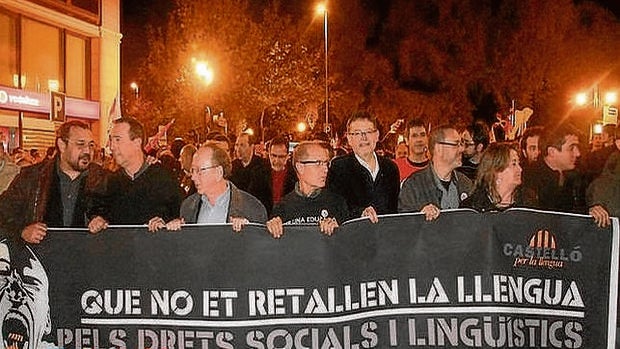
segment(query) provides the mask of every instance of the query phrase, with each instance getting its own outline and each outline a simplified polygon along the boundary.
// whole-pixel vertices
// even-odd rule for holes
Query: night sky
[[[122,12],[123,22],[146,23],[147,19],[146,13],[153,13],[163,18],[168,11],[172,6],[172,0],[126,0],[122,2]],[[295,1],[284,1],[284,7],[293,14],[298,14],[305,11],[312,6],[313,0],[299,0]],[[391,0],[383,0],[379,1],[373,0],[361,0],[367,8],[377,11],[384,11],[389,7]],[[616,16],[620,18],[620,0],[593,0],[613,12]],[[250,2],[258,9],[269,0],[254,0]],[[584,1],[582,0],[575,0],[576,4]]]

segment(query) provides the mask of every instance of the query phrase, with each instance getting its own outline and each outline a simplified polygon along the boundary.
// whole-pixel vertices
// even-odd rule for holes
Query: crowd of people
[[[607,125],[594,150],[586,152],[578,131],[566,125],[530,128],[515,142],[494,142],[487,126],[482,121],[460,130],[452,125],[439,126],[429,130],[423,119],[414,118],[405,122],[405,140],[395,146],[393,156],[377,148],[380,138],[377,119],[369,112],[355,112],[346,123],[347,147],[333,148],[325,134],[318,134],[292,148],[286,136],[273,138],[261,152],[257,152],[252,135],[243,133],[237,136],[232,147],[227,135],[214,132],[201,145],[174,141],[171,148],[145,154],[145,130],[138,120],[128,117],[114,119],[109,135],[110,160],[102,159],[88,124],[70,120],[59,127],[54,150],[48,158],[20,169],[0,147],[0,232],[7,237],[37,244],[45,238],[49,227],[87,227],[92,234],[100,233],[110,225],[124,224],[147,225],[149,231],[182,230],[186,223],[231,223],[232,231],[241,231],[248,222],[264,224],[275,239],[284,235],[286,225],[315,224],[320,232],[331,236],[345,220],[363,217],[376,224],[383,214],[421,212],[429,222],[438,218],[444,209],[470,208],[480,211],[500,211],[514,207],[527,207],[553,211],[589,214],[600,227],[609,225],[611,216],[620,216],[620,131],[614,125]]]

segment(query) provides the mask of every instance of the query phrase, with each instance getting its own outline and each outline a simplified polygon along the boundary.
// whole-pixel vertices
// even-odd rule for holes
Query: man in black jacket
[[[342,156],[333,160],[328,175],[328,189],[345,197],[349,209],[350,217],[368,216],[372,222],[377,222],[377,215],[382,214],[396,213],[399,193],[399,174],[397,166],[389,159],[376,155],[375,149],[379,136],[376,117],[366,112],[357,112],[350,117],[347,123],[347,139],[354,153]]]
[[[254,174],[247,190],[250,193],[260,200],[266,208],[268,214],[271,214],[273,207],[282,200],[284,196],[294,190],[297,179],[295,175],[295,171],[289,159],[289,139],[285,136],[279,136],[271,140],[268,144],[268,161],[265,162],[264,173],[260,173],[257,169]]]
[[[169,171],[158,164],[148,164],[143,149],[145,142],[145,134],[143,126],[138,120],[128,117],[123,117],[114,121],[110,133],[110,148],[115,161],[120,168],[109,176],[105,188],[101,190],[104,194],[96,197],[93,207],[89,212],[89,216],[94,218],[89,222],[89,229],[92,233],[96,233],[106,228],[108,224],[143,224],[148,223],[150,228],[156,224],[170,220],[178,216],[181,200],[181,193],[178,188],[179,184]]]
[[[41,242],[46,235],[48,227],[85,227],[87,222],[86,211],[95,189],[103,181],[104,173],[102,168],[91,162],[96,148],[92,133],[88,125],[80,121],[70,121],[61,125],[57,132],[56,143],[57,155],[53,158],[23,169],[10,186],[0,197],[0,233],[12,238],[20,238],[27,242],[36,244]]]
[[[584,214],[589,213],[598,225],[603,227],[609,225],[609,215],[606,209],[601,205],[595,202],[589,209],[586,204],[584,175],[576,168],[581,153],[580,148],[579,132],[568,125],[560,125],[554,128],[545,129],[540,138],[541,159],[532,167],[523,170],[523,189],[526,194],[532,197],[535,207],[546,210]]]
[[[349,217],[345,198],[324,188],[326,182],[330,159],[330,151],[326,143],[318,141],[307,141],[299,144],[295,149],[293,155],[293,162],[298,180],[294,190],[285,196],[280,203],[276,205],[273,211],[273,218],[266,222],[268,231],[277,239],[283,235],[283,224],[297,225],[316,224],[322,233],[329,235],[333,234],[335,228]]]

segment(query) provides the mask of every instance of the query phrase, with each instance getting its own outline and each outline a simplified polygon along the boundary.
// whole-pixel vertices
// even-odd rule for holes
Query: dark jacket
[[[227,217],[227,222],[221,222],[227,224],[231,217],[243,217],[247,219],[251,222],[264,224],[267,219],[267,214],[265,208],[259,200],[250,194],[237,188],[232,182],[229,182],[231,193]],[[194,193],[184,200],[181,205],[180,212],[180,216],[184,219],[185,223],[196,223],[202,202],[200,193]]]
[[[615,144],[611,144],[613,145],[591,152],[585,157],[584,166],[582,167],[585,180],[589,183],[596,178],[602,173],[606,163],[610,156],[615,153],[619,152]]]
[[[306,196],[295,190],[287,194],[280,203],[274,206],[273,217],[279,216],[285,224],[319,224],[320,219],[331,218],[335,218],[338,223],[342,223],[348,219],[348,210],[346,200],[341,196],[328,190],[324,189],[315,191],[310,196]]]
[[[425,206],[429,204],[433,204],[439,208],[442,208],[441,204],[443,192],[437,186],[434,171],[431,163],[428,167],[413,174],[404,181],[400,193],[398,203],[398,212],[419,212]],[[462,201],[467,198],[473,187],[472,182],[464,175],[457,171],[453,171],[453,175],[451,181],[455,183],[459,200]]]
[[[144,224],[154,217],[162,217],[166,222],[178,216],[181,200],[181,193],[179,189],[179,184],[169,171],[157,164],[152,164],[145,169],[139,175],[132,180],[122,168],[111,174],[105,184],[104,188],[97,191],[104,194],[95,196],[94,205],[88,210],[89,217],[100,216],[107,220],[110,224]]]
[[[514,193],[514,202],[512,205],[505,207],[500,207],[493,203],[488,192],[485,188],[477,187],[473,191],[461,204],[461,208],[471,208],[479,212],[500,211],[515,207],[528,207],[532,205],[531,199],[528,195],[524,195],[522,188],[518,187]]]
[[[250,163],[244,168],[241,159],[236,159],[232,161],[232,172],[230,177],[230,181],[234,183],[237,188],[242,190],[247,191],[250,186],[257,176],[264,176],[269,168],[265,164],[263,159],[253,154]]]
[[[523,171],[523,181],[522,188],[533,195],[534,207],[540,209],[564,212],[569,212],[586,214],[585,195],[585,188],[583,176],[577,170],[567,171],[564,174],[564,182],[560,187],[560,173],[551,169],[542,159],[532,166]]]
[[[247,190],[247,192],[258,198],[265,207],[267,211],[268,215],[270,215],[274,206],[273,197],[273,190],[272,171],[271,166],[267,160],[264,165],[263,172],[260,176],[257,172],[253,177]],[[286,165],[286,173],[283,185],[284,185],[282,196],[283,197],[294,190],[297,179],[296,176],[295,171],[290,161],[288,161]]]
[[[601,175],[592,182],[588,188],[587,193],[587,200],[588,206],[601,205],[606,208],[611,216],[620,217],[620,152],[616,152],[610,156]]]
[[[328,175],[327,188],[331,191],[341,195],[345,198],[349,209],[349,217],[360,217],[363,210],[367,207],[372,206],[378,214],[388,214],[397,212],[397,208],[399,189],[399,172],[397,166],[388,158],[377,156],[379,168],[379,172],[374,182],[368,170],[361,165],[353,153],[333,159]]]
[[[35,222],[42,222],[51,227],[63,227],[63,210],[59,180],[56,168],[59,156],[22,169],[19,174],[13,181],[10,186],[0,197],[0,235],[15,238],[20,238],[22,229]],[[76,205],[74,209],[73,220],[69,227],[86,227],[88,221],[86,211],[97,188],[105,181],[106,171],[96,164],[91,163],[87,172],[81,181]]]

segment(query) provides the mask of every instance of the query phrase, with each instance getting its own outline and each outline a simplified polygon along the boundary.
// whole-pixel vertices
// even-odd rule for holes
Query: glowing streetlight
[[[296,127],[297,131],[300,133],[302,133],[306,131],[307,130],[307,126],[305,122],[299,122]]]
[[[607,92],[605,95],[605,104],[615,104],[617,101],[617,93],[615,92]]]
[[[195,61],[195,71],[198,77],[204,80],[205,84],[210,85],[213,81],[214,77],[214,73],[213,71],[206,61]]]
[[[139,87],[136,82],[131,82],[130,86],[131,88],[134,92],[135,98],[138,98],[139,96]]]
[[[318,14],[323,14],[324,18],[324,30],[325,52],[325,131],[329,134],[329,98],[328,75],[328,12],[327,7],[325,3],[322,3],[317,6],[316,10]]]
[[[588,98],[586,93],[578,93],[575,98],[576,105],[583,106],[588,102]]]

